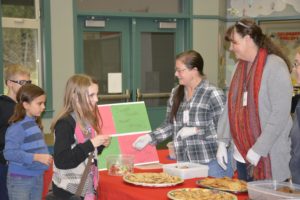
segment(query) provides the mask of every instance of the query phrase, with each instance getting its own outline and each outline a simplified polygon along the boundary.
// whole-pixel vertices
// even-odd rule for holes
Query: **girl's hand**
[[[107,146],[104,144],[107,144],[108,145],[110,141],[110,136],[106,135],[98,135],[96,136],[92,139],[91,140],[92,143],[95,148],[101,145]]]
[[[107,141],[104,143],[102,144],[106,147],[109,146],[109,145],[111,141],[111,137],[109,136]]]
[[[52,156],[48,154],[34,154],[34,161],[36,161],[44,164],[48,166],[50,166],[52,164],[53,160]]]

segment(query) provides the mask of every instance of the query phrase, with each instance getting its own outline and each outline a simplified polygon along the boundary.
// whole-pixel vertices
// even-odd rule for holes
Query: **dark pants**
[[[6,200],[10,199],[8,198],[7,183],[6,185],[7,181],[7,175],[8,165],[0,163],[0,199],[2,200]]]
[[[249,168],[250,166],[248,164],[239,162],[237,160],[236,167],[237,165],[238,178],[241,180],[243,180],[247,182],[253,181],[253,176],[249,174]]]

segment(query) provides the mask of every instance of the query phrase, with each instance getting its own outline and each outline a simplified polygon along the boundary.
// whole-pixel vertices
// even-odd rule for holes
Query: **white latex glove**
[[[250,163],[255,166],[257,165],[259,161],[261,156],[252,150],[252,149],[253,148],[249,149],[247,153],[246,158],[249,162]]]
[[[180,137],[182,138],[180,139],[184,139],[193,135],[196,135],[198,131],[196,127],[184,127],[180,129],[177,134],[177,138]]]
[[[140,150],[141,150],[152,141],[152,139],[150,135],[149,134],[145,134],[145,135],[139,137],[134,141],[132,145],[135,149]]]
[[[228,161],[227,151],[226,144],[223,142],[218,142],[218,148],[216,156],[218,164],[225,170],[227,169],[227,165]]]

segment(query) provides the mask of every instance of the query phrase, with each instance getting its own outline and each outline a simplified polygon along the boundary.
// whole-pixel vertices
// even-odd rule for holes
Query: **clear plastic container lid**
[[[280,182],[273,180],[264,180],[262,181],[258,181],[248,182],[247,185],[248,189],[249,197],[255,199],[300,199],[300,185],[294,184],[287,182]]]

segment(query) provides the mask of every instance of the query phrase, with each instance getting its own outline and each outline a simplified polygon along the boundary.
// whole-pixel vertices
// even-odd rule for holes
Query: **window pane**
[[[124,0],[88,0],[90,1],[82,0],[77,0],[77,5],[79,10],[82,11],[99,11],[122,12],[128,12],[151,13],[169,13],[175,14],[182,13],[182,0],[165,0],[161,1],[145,0],[126,0],[126,3],[124,3]]]
[[[2,0],[1,3],[2,13],[2,17],[21,18],[27,18],[32,19],[36,18],[35,15],[35,9],[34,0]]]
[[[141,42],[142,55],[141,60],[141,79],[142,83],[141,88],[143,93],[169,93],[174,85],[175,80],[174,75],[174,68],[175,64],[174,57],[175,54],[174,49],[174,45],[175,37],[174,33],[148,33],[144,32],[146,33],[142,33]],[[158,98],[156,99],[144,99],[146,105],[151,106],[166,106],[167,98]]]
[[[38,84],[38,77],[37,54],[37,29],[27,29],[7,28],[3,28],[3,62],[4,66],[15,64],[20,64],[24,66],[29,68],[31,73],[31,78],[35,84]]]
[[[84,32],[84,71],[85,73],[94,77],[99,81],[99,95],[108,95],[108,73],[117,73],[117,72],[121,73],[121,32]],[[114,103],[114,101],[110,100],[109,101],[105,101],[105,103]],[[100,103],[104,103],[102,99]],[[120,102],[118,99],[116,102]]]

